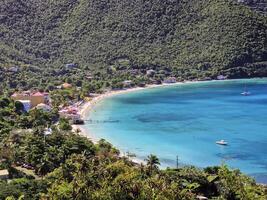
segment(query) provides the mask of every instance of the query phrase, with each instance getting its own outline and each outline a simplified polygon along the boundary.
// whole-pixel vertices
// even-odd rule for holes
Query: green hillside
[[[116,65],[117,61],[123,59],[127,61],[126,69],[169,69],[172,75],[186,79],[209,77],[213,78],[217,75],[223,73],[231,78],[261,76],[267,76],[267,21],[266,17],[235,1],[225,0],[195,0],[187,1],[169,0],[165,1],[155,0],[122,0],[118,1],[112,0],[32,0],[2,0],[0,4],[0,33],[1,37],[0,48],[0,66],[21,65],[27,64],[36,66],[50,77],[67,63],[73,62],[79,64],[79,68],[83,68],[83,73],[89,70],[93,72],[98,71],[102,74],[106,73],[109,66]],[[122,75],[117,71],[113,77]],[[73,73],[66,76],[71,78]]]

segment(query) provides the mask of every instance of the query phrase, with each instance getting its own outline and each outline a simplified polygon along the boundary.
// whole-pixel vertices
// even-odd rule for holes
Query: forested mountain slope
[[[259,12],[261,12],[267,14],[267,1],[265,0],[237,0],[237,2],[242,3],[246,5]]]
[[[0,4],[0,62],[2,66],[29,64],[36,65],[41,68],[58,69],[68,62],[78,63],[81,68],[88,68],[92,70],[104,69],[113,64],[116,59],[122,58],[130,60],[130,67],[143,67],[151,65],[170,68],[176,77],[195,77],[214,76],[223,72],[231,77],[267,76],[267,20],[265,16],[255,12],[243,5],[231,0],[192,0],[188,1],[168,0],[164,1],[152,0],[72,0],[2,0]]]

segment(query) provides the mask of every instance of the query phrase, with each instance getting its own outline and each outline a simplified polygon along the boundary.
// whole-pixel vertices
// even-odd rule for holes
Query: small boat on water
[[[246,96],[247,96],[251,94],[249,91],[245,91],[240,94]]]
[[[224,140],[219,140],[221,141],[216,141],[216,144],[221,145],[228,145],[228,143]]]
[[[251,93],[247,90],[247,86],[245,85],[244,91],[240,94],[244,96],[249,96]]]

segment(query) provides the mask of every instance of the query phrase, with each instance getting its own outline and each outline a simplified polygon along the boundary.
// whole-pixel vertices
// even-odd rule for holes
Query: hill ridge
[[[51,1],[27,0],[23,1],[15,0],[5,0],[0,3],[0,10],[2,14],[0,18],[0,33],[1,37],[0,50],[0,66],[23,65],[32,65],[37,66],[42,70],[58,71],[63,69],[66,63],[73,62],[79,64],[80,68],[86,71],[97,72],[105,74],[117,58],[126,57],[130,62],[125,67],[129,69],[141,68],[148,69],[152,66],[159,68],[166,68],[171,71],[172,75],[184,79],[188,79],[208,77],[212,78],[219,74],[224,74],[234,78],[262,76],[267,76],[267,17],[255,12],[238,2],[230,0],[196,0],[186,1],[170,0],[164,1],[105,0],[101,1],[93,0],[65,0]]]

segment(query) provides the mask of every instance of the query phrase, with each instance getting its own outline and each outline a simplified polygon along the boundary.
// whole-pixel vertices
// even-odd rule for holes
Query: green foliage
[[[159,170],[158,165],[160,164],[159,160],[154,154],[147,157],[147,165],[145,166],[134,163],[125,158],[120,158],[118,153],[112,145],[104,140],[100,140],[98,144],[94,144],[86,138],[80,136],[69,131],[65,132],[53,127],[53,132],[49,135],[44,135],[42,125],[39,125],[29,132],[25,130],[18,132],[13,131],[2,141],[2,145],[0,157],[7,159],[10,162],[9,167],[16,165],[26,164],[34,169],[35,173],[43,177],[43,179],[35,180],[24,177],[7,182],[0,182],[0,199],[10,198],[35,199],[76,199],[80,200],[87,199],[111,200],[116,199],[138,199],[142,200],[159,199],[183,199],[187,200],[196,199],[196,194],[202,194],[210,198],[239,200],[240,199],[266,199],[266,188],[257,184],[251,179],[236,170],[230,170],[225,166],[209,168],[203,170],[193,167],[186,167],[175,169]]]
[[[153,171],[158,170],[158,165],[160,165],[160,162],[158,158],[157,157],[157,156],[150,154],[152,155],[150,155],[144,160],[147,162],[147,166],[149,171],[149,174],[152,174]]]
[[[51,126],[54,120],[58,118],[58,114],[52,111],[53,112],[43,112],[42,110],[34,109],[30,110],[30,112],[26,113],[23,111],[22,106],[19,102],[14,102],[13,100],[6,98],[1,98],[0,101],[0,140],[8,134],[12,129],[12,128],[25,129],[30,129],[34,127],[40,127],[45,128],[43,127]]]
[[[153,81],[161,81],[168,76],[175,76],[179,80],[213,78],[220,74],[227,75],[231,78],[262,76],[267,76],[267,21],[266,17],[230,0],[193,0],[189,1],[131,0],[59,0],[55,1],[47,0],[40,1],[24,0],[2,0],[0,4],[0,37],[0,94],[9,94],[16,90],[37,88],[51,92],[52,102],[55,109],[48,113],[35,109],[27,113],[23,112],[21,103],[15,102],[8,98],[0,98],[0,159],[4,160],[1,166],[9,169],[12,177],[16,177],[14,166],[26,164],[43,179],[34,180],[29,178],[21,172],[20,178],[9,181],[0,181],[0,199],[75,199],[79,200],[90,199],[102,200],[125,199],[156,200],[179,199],[195,199],[199,193],[214,199],[251,200],[258,199],[267,200],[267,189],[236,170],[231,170],[225,166],[207,168],[203,170],[193,167],[159,170],[160,160],[154,155],[148,155],[145,166],[134,163],[124,157],[120,159],[118,150],[105,140],[100,140],[97,145],[85,138],[71,132],[71,127],[67,119],[60,119],[58,125],[54,125],[58,118],[57,107],[76,102],[94,92],[102,92],[107,88],[124,88],[123,81],[132,80],[133,86],[140,86]],[[69,89],[56,89],[64,82],[70,83],[73,87]],[[46,135],[44,133],[46,127],[52,127],[52,134]],[[71,69],[64,65],[68,63],[78,63]],[[149,76],[145,73],[152,68],[155,72]],[[18,65],[18,71],[10,69]]]
[[[67,131],[73,130],[72,129],[72,128],[68,120],[64,118],[61,118],[59,121],[59,126],[60,130]]]
[[[72,199],[72,197],[73,185],[66,182],[60,182],[62,183],[54,184],[49,191],[50,195],[53,196],[53,199],[58,200],[65,200]]]
[[[1,16],[0,33],[1,37],[0,48],[0,71],[1,89],[17,88],[25,89],[38,88],[48,90],[53,90],[63,82],[68,82],[78,87],[82,86],[87,89],[82,96],[89,91],[101,91],[103,87],[122,88],[121,80],[138,80],[139,76],[149,82],[146,78],[146,69],[152,69],[157,70],[152,79],[161,80],[168,75],[176,76],[179,80],[188,79],[203,79],[207,77],[214,78],[219,74],[225,74],[232,78],[260,76],[266,76],[267,48],[267,20],[265,16],[231,0],[222,0],[160,1],[106,0],[101,1],[89,0],[63,0],[53,1],[47,0],[39,1],[23,0],[5,0],[0,3]],[[64,67],[68,63],[78,63],[77,67],[72,69]],[[19,72],[7,71],[11,66],[18,66]]]
[[[248,177],[243,175],[239,170],[232,170],[234,171],[229,170],[226,166],[223,166],[219,169],[218,174],[219,176],[221,181],[219,183],[219,190],[221,194],[222,197],[226,199],[256,199],[263,200],[267,197],[263,194],[267,192],[265,191],[258,186],[256,185],[255,181]]]
[[[39,181],[23,178],[19,178],[21,179],[15,179],[8,183],[8,184],[5,182],[1,182],[0,185],[0,199],[4,199],[8,197],[12,199],[11,197],[13,197],[15,199],[19,199],[32,200],[36,200],[40,198],[40,192],[44,191],[46,189],[47,185],[48,184],[44,181]],[[23,195],[23,199],[22,197]]]

